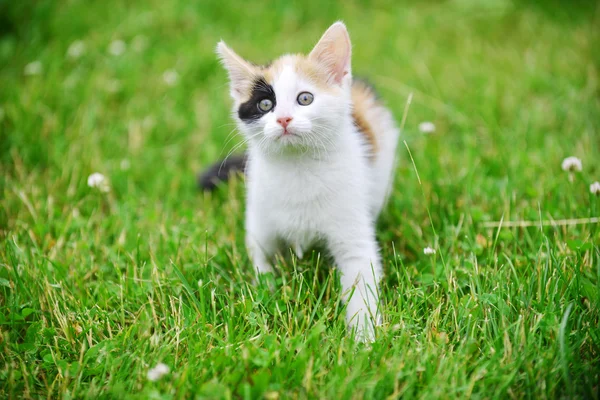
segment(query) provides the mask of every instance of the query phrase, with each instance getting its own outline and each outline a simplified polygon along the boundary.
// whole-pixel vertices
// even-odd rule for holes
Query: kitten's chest
[[[296,231],[298,236],[305,237],[312,236],[314,232],[318,232],[331,215],[331,209],[339,200],[340,190],[335,189],[338,184],[333,177],[327,174],[323,166],[303,165],[289,167],[285,166],[277,168],[257,168],[251,179],[249,200],[254,202],[253,206],[261,210],[262,218],[277,227],[277,229],[285,232]]]
[[[322,233],[330,223],[333,216],[329,209],[332,199],[327,199],[326,193],[315,189],[316,182],[310,179],[304,180],[296,176],[293,182],[287,181],[281,181],[268,192],[271,196],[264,196],[262,207],[262,220],[275,232],[276,236],[292,248],[298,257],[302,258],[304,251],[316,242],[322,237]]]
[[[262,194],[264,204],[271,210],[281,216],[286,216],[289,218],[317,218],[322,212],[326,212],[326,209],[331,201],[335,201],[328,194],[331,187],[321,179],[320,176],[307,171],[296,171],[296,173],[284,174],[279,173],[270,175],[267,186]]]

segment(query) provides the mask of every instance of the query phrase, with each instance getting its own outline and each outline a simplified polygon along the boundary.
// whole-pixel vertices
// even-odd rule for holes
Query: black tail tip
[[[212,191],[216,189],[221,182],[226,182],[231,175],[239,172],[244,173],[247,160],[247,155],[235,155],[212,165],[206,170],[198,175],[197,183],[200,190],[207,191]]]

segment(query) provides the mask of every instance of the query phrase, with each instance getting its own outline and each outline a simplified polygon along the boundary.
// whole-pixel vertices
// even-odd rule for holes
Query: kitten
[[[343,296],[347,303],[347,320],[350,327],[355,329],[361,340],[374,340],[374,326],[380,319],[378,309],[378,286],[382,273],[381,262],[375,236],[375,222],[388,196],[395,163],[395,153],[399,132],[391,114],[378,100],[372,88],[360,81],[353,81],[351,71],[351,43],[345,24],[336,21],[325,33],[309,55],[285,55],[269,65],[258,66],[243,59],[221,41],[217,47],[217,52],[229,75],[234,117],[248,144],[248,155],[226,165],[226,174],[238,167],[245,167],[247,179],[246,242],[249,254],[257,273],[273,272],[271,261],[281,242],[292,247],[299,258],[307,247],[318,241],[323,242],[333,256],[340,271]],[[201,178],[201,186],[211,190],[217,181],[225,179],[219,168],[214,167]]]

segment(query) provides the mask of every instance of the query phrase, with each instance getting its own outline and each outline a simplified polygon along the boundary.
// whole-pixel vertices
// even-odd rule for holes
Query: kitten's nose
[[[282,118],[277,118],[277,122],[285,129],[292,120],[294,118],[290,117],[280,117]]]

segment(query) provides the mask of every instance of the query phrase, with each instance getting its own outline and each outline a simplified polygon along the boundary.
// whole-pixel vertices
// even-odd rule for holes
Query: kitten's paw
[[[357,340],[364,343],[372,343],[376,338],[376,327],[381,325],[381,316],[374,304],[368,305],[370,303],[356,294],[349,301],[347,307],[347,314],[348,328],[352,330]]]
[[[267,262],[256,262],[254,268],[254,270],[257,276],[261,275],[262,274],[271,273],[275,272],[271,264]]]
[[[351,331],[357,341],[364,343],[373,343],[376,339],[375,331],[376,327],[371,319],[368,318],[364,321],[358,321],[356,322],[350,321],[348,327]]]

